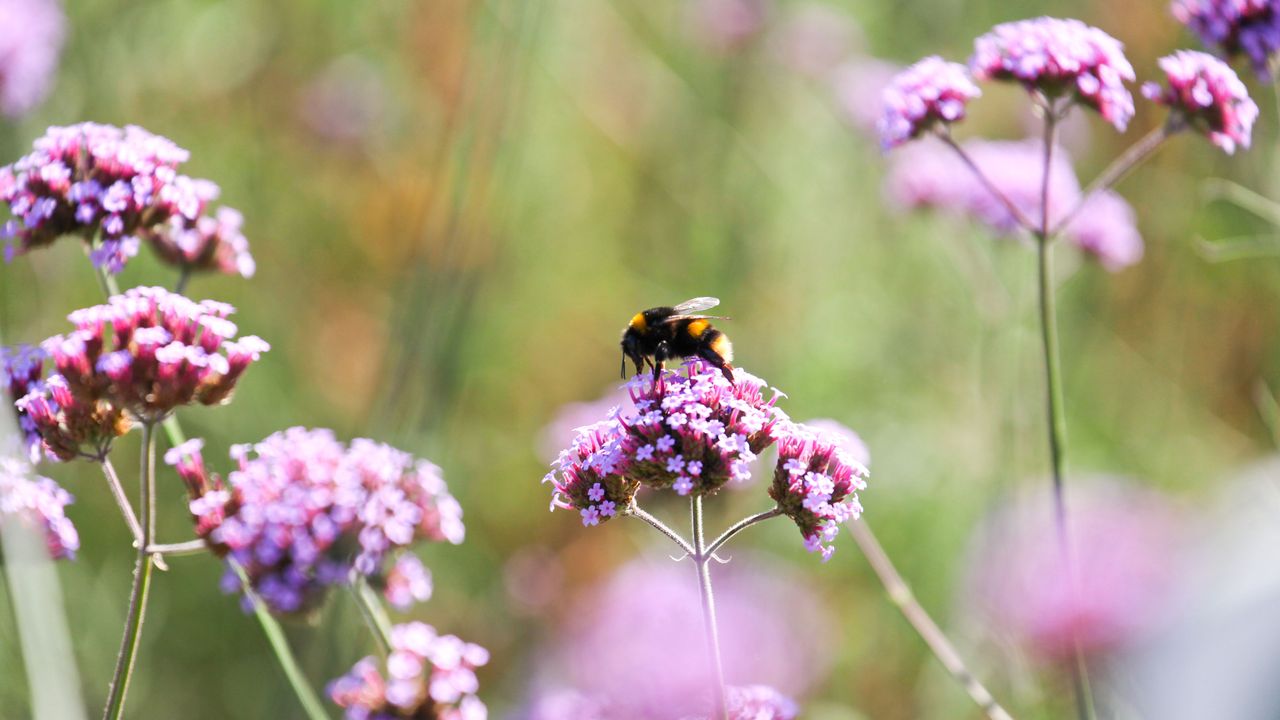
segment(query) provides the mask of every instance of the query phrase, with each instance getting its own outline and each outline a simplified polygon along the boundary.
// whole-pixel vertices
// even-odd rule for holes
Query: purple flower
[[[560,407],[553,419],[543,428],[538,446],[541,455],[548,460],[554,460],[565,446],[573,441],[579,429],[596,422],[603,417],[614,416],[623,411],[630,411],[633,407],[630,396],[622,386],[612,389],[594,401],[568,403]]]
[[[22,418],[22,427],[38,436],[41,449],[48,458],[67,461],[80,457],[104,458],[114,439],[126,433],[131,425],[130,419],[123,408],[107,397],[107,388],[102,384],[76,391],[61,374],[52,374],[43,381],[33,384],[29,392],[15,403]],[[74,348],[82,347],[74,343],[67,343]]]
[[[437,466],[375,441],[358,438],[345,447],[330,431],[293,428],[272,435],[253,446],[252,451],[234,451],[239,467],[224,480],[206,472],[197,447],[179,447],[165,455],[187,484],[196,530],[219,556],[229,554],[244,566],[252,584],[274,611],[285,613],[304,612],[320,605],[328,586],[347,582],[353,572],[366,576],[375,587],[382,585],[395,605],[423,599],[430,594],[430,576],[407,555],[388,573],[383,573],[384,562],[418,540],[461,542],[464,535],[461,507],[449,493]]]
[[[1228,56],[1247,55],[1255,73],[1265,82],[1271,81],[1269,62],[1280,48],[1280,10],[1275,0],[1175,0],[1172,5],[1172,11],[1176,19],[1194,31],[1205,45],[1219,49]]]
[[[623,475],[622,457],[623,425],[616,419],[608,419],[579,429],[572,445],[561,453],[544,479],[554,486],[551,508],[578,510],[585,526],[596,525],[614,515],[601,515],[600,504],[606,501],[612,503],[611,507],[628,508],[639,486],[639,482]]]
[[[15,219],[6,224],[4,234],[11,243],[6,258],[50,243],[68,234],[95,243],[90,256],[96,265],[117,273],[137,251],[142,239],[153,245],[162,260],[192,272],[206,270],[250,275],[254,267],[244,238],[240,233],[240,214],[223,208],[213,218],[204,214],[219,192],[216,184],[179,174],[176,169],[189,158],[189,153],[165,138],[132,125],[122,129],[108,125],[83,123],[67,127],[51,127],[34,143],[32,152],[0,170],[0,200],[6,203]]]
[[[407,610],[415,603],[429,600],[433,591],[433,583],[431,573],[416,555],[406,552],[397,559],[388,573],[385,582],[384,596],[388,603],[397,609],[403,611]]]
[[[1160,59],[1159,64],[1166,76],[1168,87],[1163,89],[1156,83],[1146,83],[1141,90],[1146,97],[1160,104],[1168,106],[1178,119],[1184,121],[1194,129],[1207,135],[1214,144],[1229,154],[1233,154],[1237,146],[1249,148],[1252,128],[1259,114],[1259,108],[1250,97],[1244,84],[1230,67],[1220,60],[1206,53],[1183,50]]]
[[[102,399],[148,423],[160,420],[178,406],[194,403],[213,405],[226,402],[245,369],[270,347],[256,335],[234,339],[237,327],[225,317],[234,310],[227,305],[210,301],[198,302],[160,288],[137,287],[109,299],[106,304],[77,310],[67,317],[78,328],[70,334],[48,338],[43,345],[73,398],[90,406]]]
[[[1144,253],[1144,243],[1137,227],[1136,213],[1126,200],[1112,191],[1093,193],[1063,232],[1069,241],[1094,258],[1108,271],[1117,272],[1140,261]]]
[[[975,41],[975,51],[969,65],[978,79],[1010,80],[1019,82],[1028,90],[1041,92],[1050,100],[1065,97],[1098,111],[1104,119],[1122,132],[1134,114],[1133,97],[1123,82],[1135,80],[1134,70],[1124,55],[1121,43],[1103,31],[1076,20],[1042,17],[1034,19],[1001,24]]]
[[[0,347],[0,396],[7,392],[7,402],[14,403],[15,417],[18,423],[31,462],[37,462],[40,458],[41,440],[33,420],[22,410],[16,406],[16,401],[24,397],[41,382],[45,353],[38,348],[26,345],[17,345],[10,347]]]
[[[65,507],[74,501],[72,496],[51,479],[32,475],[30,468],[25,462],[16,458],[0,456],[0,523],[13,520],[29,525],[42,533],[49,555],[54,559],[72,559],[79,546],[79,538],[75,527],[65,515]]]
[[[946,125],[963,120],[967,103],[981,94],[964,65],[948,62],[937,56],[932,56],[923,59],[898,74],[882,93],[883,114],[878,125],[882,147],[887,150],[914,139],[939,124]]]
[[[788,424],[781,432],[778,442],[778,460],[769,494],[777,503],[780,510],[795,521],[810,551],[821,551],[824,561],[829,558],[834,549],[830,544],[838,532],[839,524],[861,516],[862,508],[856,493],[865,488],[869,472],[863,464],[853,457],[848,445],[828,431],[816,432],[801,424]],[[797,464],[804,469],[803,475],[793,471]]]
[[[0,113],[12,117],[21,117],[44,99],[52,84],[65,34],[65,20],[59,3],[54,0],[0,0]]]
[[[1074,589],[1063,567],[1062,554],[1051,513],[1052,503],[1042,491],[1015,499],[996,514],[978,536],[969,586],[980,611],[1037,658],[1048,662],[1071,661],[1076,639],[1086,653],[1105,653],[1133,640],[1158,617],[1156,609],[1174,581],[1172,560],[1180,555],[1179,518],[1169,502],[1155,492],[1114,481],[1071,484],[1078,493],[1071,498],[1068,527],[1078,584]]]
[[[356,663],[349,673],[331,682],[326,689],[332,701],[346,710],[345,717],[349,720],[484,720],[487,716],[486,707],[476,696],[479,686],[474,670],[488,663],[489,653],[484,648],[450,635],[439,635],[432,626],[419,622],[393,626],[391,636],[391,651],[386,661],[384,677],[375,658],[367,657]]]

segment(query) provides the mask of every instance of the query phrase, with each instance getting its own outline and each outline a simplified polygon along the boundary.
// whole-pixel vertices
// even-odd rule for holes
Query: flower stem
[[[1180,125],[1172,121],[1154,128],[1137,141],[1105,168],[1103,172],[1088,185],[1072,209],[1048,232],[1048,237],[1053,238],[1060,234],[1075,218],[1093,195],[1108,190],[1124,178],[1127,174],[1152,155],[1170,137],[1180,129]]]
[[[143,542],[143,531],[125,492],[114,467],[109,458],[104,455],[100,461],[109,489],[119,508],[130,530],[136,546],[141,546]]]
[[[140,497],[142,540],[138,545],[128,613],[120,649],[103,717],[107,720],[117,720],[123,713],[126,693],[136,658],[145,615],[153,564],[147,549],[154,535],[154,492],[155,444],[154,425],[145,422],[142,426],[142,450],[140,480]]]
[[[365,621],[384,655],[391,653],[391,645],[392,625],[379,599],[376,594],[363,577],[353,577],[350,584],[351,591]]]
[[[249,579],[242,566],[232,558],[228,557],[227,562],[240,580],[243,592],[250,601],[257,619],[285,675],[309,720],[330,720],[320,700],[302,672],[290,649],[286,636],[262,599],[252,588]]]
[[[716,681],[713,687],[714,708],[713,715],[717,719],[729,720],[726,702],[726,694],[722,656],[720,649],[714,597],[710,575],[709,563],[712,556],[705,546],[702,511],[702,496],[695,494],[691,501],[692,532],[694,547],[693,557],[698,575],[701,604],[704,618],[709,653]]]
[[[946,636],[919,603],[884,551],[868,525],[860,519],[847,523],[852,535],[885,589],[891,601],[911,625],[951,676],[956,680],[990,720],[1013,720],[1008,712],[996,702],[992,695],[973,675]]]
[[[625,514],[633,516],[649,524],[677,544],[686,555],[696,558],[697,554],[693,546],[675,531],[652,515],[642,509],[633,501],[627,510]]]
[[[948,133],[940,132],[937,136],[953,150],[987,190],[1001,203],[1019,225],[1027,231],[1034,233],[1037,227],[1017,205],[1002,191],[995,184],[979,167],[971,157]]]
[[[1054,518],[1062,560],[1061,571],[1066,574],[1071,592],[1079,592],[1070,550],[1064,492],[1066,425],[1053,280],[1050,208],[1051,170],[1056,139],[1058,114],[1050,107],[1045,114],[1044,161],[1041,194],[1041,222],[1037,234],[1038,280],[1041,334],[1045,365],[1048,432],[1053,485]],[[1073,684],[1077,703],[1078,717],[1082,720],[1094,720],[1096,713],[1089,680],[1087,664],[1077,638],[1073,637],[1075,656],[1072,666]]]
[[[154,555],[159,555],[167,557],[185,556],[203,553],[208,547],[205,541],[201,539],[197,539],[178,543],[162,544],[153,544],[148,547],[148,553]]]
[[[712,557],[718,549],[734,536],[751,525],[779,516],[783,512],[776,507],[769,510],[761,512],[743,519],[726,530],[706,547],[705,554]]]

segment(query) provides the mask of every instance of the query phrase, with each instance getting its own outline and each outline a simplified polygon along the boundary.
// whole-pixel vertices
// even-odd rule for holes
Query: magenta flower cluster
[[[1275,0],[1175,0],[1172,5],[1172,11],[1176,19],[1194,31],[1205,45],[1216,48],[1231,57],[1242,54],[1247,56],[1256,74],[1269,83],[1271,76],[1269,61],[1280,49],[1280,7]]]
[[[626,412],[612,412],[613,417],[581,429],[572,446],[561,454],[544,480],[554,485],[552,506],[579,511],[584,525],[595,525],[626,510],[640,484],[657,489],[671,489],[681,496],[712,494],[731,481],[741,482],[750,478],[750,465],[763,449],[774,443],[774,425],[787,417],[775,404],[777,392],[766,398],[765,382],[739,369],[735,373],[733,385],[717,369],[695,359],[684,364],[684,372],[664,371],[655,378],[649,374],[636,375],[627,385],[634,407]]]
[[[916,138],[936,125],[953,123],[963,119],[967,103],[981,94],[966,66],[947,61],[937,56],[931,56],[923,59],[896,75],[882,93],[883,113],[878,125],[882,146],[887,150]]]
[[[825,432],[816,432],[800,424],[789,424],[778,440],[778,460],[769,494],[778,504],[778,508],[795,522],[804,538],[805,547],[812,552],[821,552],[824,562],[834,551],[832,544],[842,523],[860,516],[863,511],[856,492],[865,489],[869,472],[863,464],[853,457],[842,440]]]
[[[0,393],[7,393],[7,397],[14,405],[15,416],[31,461],[36,463],[41,455],[41,442],[39,434],[33,421],[27,414],[16,407],[16,400],[24,397],[41,381],[45,356],[39,348],[27,345],[18,345],[11,347],[0,347]]]
[[[55,559],[74,559],[75,552],[79,547],[79,538],[75,527],[65,515],[65,507],[73,501],[73,497],[50,478],[31,475],[30,467],[23,461],[16,458],[0,456],[0,523],[13,519],[28,525],[42,534],[50,556]]]
[[[24,115],[44,99],[52,84],[65,34],[65,19],[57,0],[0,0],[0,114],[12,117]]]
[[[5,224],[0,235],[7,240],[6,258],[52,243],[64,235],[78,236],[94,246],[90,255],[97,266],[118,273],[144,240],[155,246],[161,259],[189,270],[214,270],[252,274],[253,264],[236,215],[224,215],[210,223],[204,213],[220,192],[214,183],[178,174],[178,167],[189,159],[189,153],[167,139],[135,126],[120,128],[91,122],[67,127],[52,127],[34,143],[33,152],[0,170],[0,200],[7,204],[14,218]]]
[[[348,674],[331,682],[328,687],[329,697],[344,710],[347,720],[485,720],[488,710],[476,696],[478,685],[475,669],[488,663],[490,653],[482,647],[450,635],[441,635],[431,626],[419,621],[393,626],[390,640],[391,648],[383,668],[375,657],[366,657],[355,664]]]
[[[1121,43],[1103,31],[1075,19],[1041,18],[1001,24],[975,41],[975,50],[970,62],[971,69],[979,79],[1009,80],[1019,82],[1030,91],[1038,91],[1050,99],[1068,97],[1095,110],[1118,130],[1123,131],[1134,114],[1134,100],[1124,83],[1135,79],[1134,69],[1124,55]]]
[[[347,446],[335,439],[333,432],[295,427],[272,435],[253,446],[237,446],[231,451],[239,466],[225,481],[206,472],[198,441],[190,441],[166,452],[165,461],[174,465],[188,487],[196,530],[217,554],[231,556],[245,568],[253,587],[274,611],[285,613],[305,612],[321,605],[327,587],[348,582],[353,573],[366,577],[374,586],[383,586],[396,604],[426,599],[430,593],[430,578],[410,561],[397,565],[388,578],[382,570],[385,562],[419,539],[460,543],[464,536],[461,507],[448,491],[438,466],[367,438],[354,440]],[[228,569],[223,585],[231,592],[240,587],[236,575]]]
[[[1143,95],[1155,102],[1168,106],[1175,115],[1208,136],[1212,143],[1231,155],[1237,147],[1249,148],[1252,128],[1259,115],[1258,105],[1249,97],[1247,89],[1234,70],[1217,58],[1202,52],[1183,50],[1159,59],[1159,65],[1166,75],[1167,87],[1162,89],[1157,83],[1145,83],[1142,89]]]

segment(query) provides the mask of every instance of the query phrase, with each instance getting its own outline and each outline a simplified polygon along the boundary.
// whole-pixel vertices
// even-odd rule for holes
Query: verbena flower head
[[[946,61],[936,55],[920,61],[898,74],[882,93],[883,114],[878,125],[882,146],[887,150],[916,138],[939,124],[946,125],[963,120],[967,103],[981,94],[964,65]]]
[[[75,235],[88,242],[99,239],[90,256],[96,265],[118,273],[144,240],[155,245],[162,260],[193,271],[252,272],[252,264],[235,216],[224,215],[210,224],[204,213],[220,191],[214,183],[178,174],[177,169],[190,155],[171,141],[136,126],[118,127],[89,123],[72,126],[51,128],[34,143],[33,151],[0,171],[0,201],[7,203],[14,218],[4,225],[0,236],[7,239],[6,258],[52,243],[64,235]]]
[[[750,478],[750,466],[760,451],[774,443],[774,425],[787,417],[775,404],[779,392],[767,392],[764,381],[737,368],[733,385],[715,368],[698,359],[684,363],[683,372],[664,370],[656,379],[649,373],[638,374],[626,384],[634,407],[580,430],[573,446],[564,451],[544,480],[554,485],[552,507],[578,510],[585,525],[596,525],[626,510],[640,485],[658,489],[671,489],[681,496],[713,494],[731,481],[744,482]]]
[[[1101,266],[1111,272],[1117,272],[1140,261],[1144,254],[1144,243],[1137,226],[1137,217],[1131,205],[1121,196],[1109,190],[1092,194],[1064,231],[1067,240],[1098,261]]]
[[[13,403],[16,419],[31,461],[36,463],[40,456],[41,441],[33,420],[23,411],[17,407],[17,401],[23,398],[41,381],[45,356],[39,348],[26,345],[17,345],[12,347],[0,347],[0,397],[6,402]]]
[[[835,551],[832,542],[838,533],[840,523],[861,516],[862,508],[856,493],[865,488],[870,471],[854,457],[843,439],[826,431],[816,431],[801,424],[790,424],[778,439],[778,460],[769,494],[778,504],[779,509],[796,523],[804,539],[805,547],[812,552],[821,552],[824,562]]]
[[[254,335],[235,339],[237,326],[226,318],[235,310],[227,304],[208,300],[197,302],[159,287],[137,287],[110,298],[106,304],[78,310],[67,317],[78,328],[69,334],[51,337],[42,345],[73,395],[83,402],[106,400],[146,422],[157,422],[177,407],[193,403],[212,405],[227,402],[242,374],[270,345]]]
[[[1242,54],[1247,56],[1255,72],[1262,80],[1270,82],[1271,76],[1269,62],[1280,48],[1280,7],[1275,0],[1175,0],[1172,5],[1172,11],[1176,19],[1194,31],[1205,45],[1219,49],[1230,57]]]
[[[42,534],[50,556],[55,559],[74,558],[75,552],[79,547],[79,538],[75,528],[64,512],[66,506],[74,501],[72,496],[51,479],[39,476],[33,476],[27,463],[16,458],[0,456],[0,523],[13,520],[27,524]]]
[[[1246,148],[1250,145],[1252,128],[1259,115],[1259,108],[1249,96],[1247,88],[1235,72],[1221,60],[1202,52],[1183,50],[1159,59],[1159,65],[1165,73],[1168,86],[1164,88],[1155,83],[1145,83],[1142,89],[1144,95],[1155,102],[1168,106],[1174,114],[1194,129],[1207,135],[1214,144],[1229,154],[1233,154],[1237,146]]]
[[[346,675],[331,682],[327,688],[330,698],[345,711],[347,720],[485,720],[488,711],[476,695],[479,685],[474,670],[488,663],[489,653],[484,648],[451,635],[439,635],[432,626],[418,621],[394,626],[391,633],[391,652],[383,664],[373,657],[362,658]]]
[[[969,65],[979,79],[1009,80],[1019,82],[1028,90],[1041,92],[1049,99],[1068,98],[1095,110],[1118,130],[1123,131],[1134,114],[1134,100],[1123,82],[1135,80],[1134,70],[1124,55],[1121,43],[1103,31],[1076,20],[1042,17],[1034,19],[1001,24],[975,41],[975,51]]]
[[[976,544],[970,586],[978,607],[991,622],[1039,660],[1050,662],[1072,662],[1076,640],[1087,654],[1106,653],[1137,639],[1159,616],[1160,599],[1169,591],[1175,575],[1172,560],[1180,555],[1179,518],[1167,500],[1151,491],[1114,481],[1071,483],[1077,492],[1071,499],[1067,525],[1079,587],[1074,589],[1063,568],[1061,548],[1051,515],[1052,502],[1043,492],[1032,493],[1006,504],[983,530]]]
[[[25,422],[39,439],[39,446],[49,458],[66,462],[79,457],[99,459],[105,458],[114,439],[126,433],[132,424],[123,408],[107,397],[104,388],[98,387],[76,393],[61,374],[54,374],[34,385],[28,394],[18,400],[16,406]]]
[[[0,114],[12,117],[24,115],[45,98],[52,84],[65,34],[65,19],[57,0],[0,0]]]
[[[175,466],[187,485],[191,499],[190,508],[198,532],[216,553],[233,557],[245,568],[253,587],[275,612],[304,612],[319,606],[329,586],[348,582],[353,572],[367,578],[375,587],[382,586],[396,605],[430,595],[430,581],[423,568],[405,560],[388,574],[384,569],[385,562],[419,539],[460,543],[465,535],[460,504],[449,494],[438,466],[367,438],[354,440],[347,446],[336,440],[331,431],[293,428],[274,434],[254,445],[232,448],[239,467],[224,480],[206,471],[199,444],[189,443],[166,452],[165,461]],[[238,589],[237,577],[229,571],[224,581],[231,592]]]

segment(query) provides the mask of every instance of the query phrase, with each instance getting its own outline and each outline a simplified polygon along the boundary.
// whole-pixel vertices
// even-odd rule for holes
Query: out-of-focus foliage
[[[41,109],[0,127],[0,160],[16,159],[47,126],[84,120],[141,125],[191,150],[190,172],[221,184],[222,201],[243,211],[257,276],[194,278],[187,293],[234,303],[240,328],[273,344],[228,406],[183,412],[187,435],[207,438],[205,457],[216,468],[229,447],[298,423],[386,441],[437,462],[466,513],[467,542],[422,548],[437,592],[409,615],[489,648],[493,660],[479,671],[482,697],[499,718],[533,696],[542,648],[555,641],[577,596],[661,540],[640,522],[584,529],[572,513],[549,513],[541,430],[565,403],[595,399],[618,384],[618,333],[635,310],[706,294],[721,298],[739,364],[785,390],[793,418],[833,417],[860,432],[874,458],[865,516],[918,594],[1017,718],[1067,717],[1069,690],[991,641],[991,628],[957,610],[969,537],[1004,490],[1048,481],[1032,251],[955,220],[895,214],[882,203],[883,159],[873,138],[845,124],[828,85],[790,69],[771,33],[804,3],[780,0],[767,7],[758,32],[707,40],[690,0],[358,2],[163,0],[128,3],[68,2],[68,33],[56,84]],[[1270,258],[1208,264],[1195,241],[1276,232],[1228,202],[1203,202],[1202,181],[1217,176],[1280,199],[1274,89],[1249,81],[1262,109],[1252,151],[1229,159],[1198,137],[1180,138],[1118,188],[1135,207],[1147,246],[1143,262],[1114,276],[1083,262],[1059,286],[1071,471],[1129,475],[1195,506],[1216,492],[1218,480],[1273,446],[1254,388],[1280,388],[1280,262]],[[200,556],[174,559],[156,577],[130,703],[136,717],[289,718],[302,716],[253,620],[217,590],[220,562]],[[805,552],[788,523],[774,521],[734,541],[788,561],[835,616],[832,667],[801,700],[817,718],[954,718],[976,714],[892,607],[848,537],[829,564]],[[904,65],[930,53],[964,61],[974,38],[998,22],[1045,14],[1077,16],[1123,40],[1140,79],[1156,77],[1155,58],[1196,41],[1170,17],[1166,3],[1047,0],[829,0],[835,17],[848,17],[854,50]],[[84,695],[92,710],[104,698],[125,611],[133,549],[96,467],[83,463],[43,468],[78,498],[68,511],[82,535],[78,560],[59,564]],[[62,329],[66,312],[101,300],[83,251],[67,241],[0,268],[0,335],[31,343]],[[287,629],[308,676],[319,686],[374,649],[350,598],[338,594],[320,613]],[[1081,178],[1088,178],[1162,116],[1144,102],[1125,136],[1090,116],[1066,139]],[[957,134],[1019,140],[1030,128],[1022,91],[988,85]],[[26,683],[11,610],[0,592],[0,717],[27,717]],[[171,543],[191,536],[181,482],[167,469],[160,478],[160,538]],[[769,505],[763,481],[708,502],[712,529]],[[143,250],[120,277],[123,285],[172,284],[176,277]],[[137,433],[117,441],[116,461],[126,480],[136,469]],[[681,502],[651,499],[654,513],[685,523]]]

